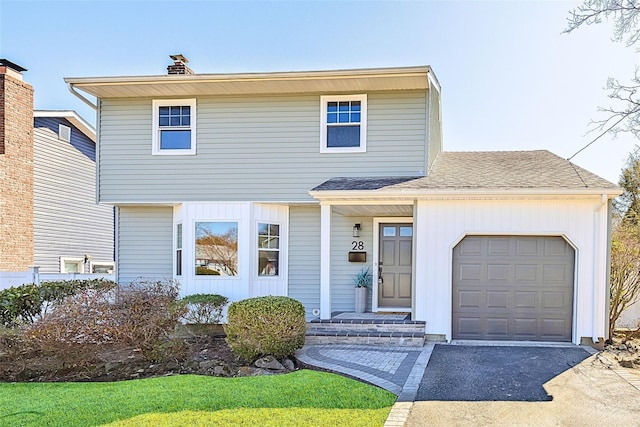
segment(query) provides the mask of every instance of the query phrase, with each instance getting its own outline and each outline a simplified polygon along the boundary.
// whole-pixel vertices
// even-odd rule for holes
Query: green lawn
[[[240,378],[222,378],[188,375],[106,383],[0,383],[0,426],[91,426],[107,424],[117,426],[209,426],[222,425],[299,426],[382,426],[395,400],[395,395],[384,390],[336,375],[308,370],[303,370],[284,375]]]

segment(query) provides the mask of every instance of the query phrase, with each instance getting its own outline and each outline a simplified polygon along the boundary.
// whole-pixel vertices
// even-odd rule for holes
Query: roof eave
[[[510,198],[517,197],[561,197],[574,196],[578,197],[607,195],[607,199],[612,199],[622,194],[623,190],[619,188],[593,188],[559,189],[538,188],[524,189],[470,189],[466,188],[454,189],[416,189],[406,190],[390,189],[368,190],[342,190],[310,191],[309,195],[318,200],[332,200],[365,199],[369,200],[384,199],[397,199],[401,200],[411,198],[418,200],[423,199],[440,199],[444,198],[457,199],[472,197]]]
[[[99,98],[107,98],[153,96],[225,95],[246,94],[305,93],[319,93],[328,91],[339,92],[350,92],[384,90],[427,90],[432,81],[436,81],[430,66],[411,67],[295,72],[224,74],[165,75],[126,77],[71,77],[63,80],[75,88]]]
[[[34,118],[44,118],[48,117],[53,118],[63,118],[71,122],[74,126],[95,143],[97,141],[95,129],[73,110],[34,110]]]

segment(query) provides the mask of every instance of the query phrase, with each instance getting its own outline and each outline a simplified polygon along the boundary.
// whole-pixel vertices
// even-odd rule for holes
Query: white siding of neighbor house
[[[173,210],[172,206],[160,206],[126,207],[118,207],[117,218],[117,236],[118,240],[117,279],[118,283],[129,283],[139,279],[148,280],[158,280],[171,279],[173,275],[173,240],[172,236]]]
[[[415,319],[427,321],[427,334],[441,334],[451,339],[452,279],[452,250],[465,235],[562,235],[576,248],[576,265],[574,301],[573,342],[579,343],[581,337],[599,338],[605,336],[606,290],[606,228],[608,203],[602,203],[599,197],[579,200],[493,201],[469,200],[418,201],[415,236],[421,236],[416,245],[415,261],[416,267]]]
[[[197,154],[193,156],[152,156],[152,99],[102,99],[99,120],[100,140],[99,191],[101,201],[116,203],[176,203],[207,200],[216,201],[312,201],[307,191],[333,176],[412,176],[424,171],[427,146],[426,128],[427,94],[423,91],[368,94],[368,136],[366,153],[320,153],[320,96],[204,97],[197,99]]]
[[[184,284],[180,292],[184,295],[202,293],[223,295],[231,301],[237,301],[245,298],[272,295],[286,295],[288,272],[286,266],[288,250],[288,205],[262,204],[246,202],[225,202],[223,203],[186,203],[175,207],[173,214],[174,230],[177,223],[183,223],[183,261],[182,276],[176,278]],[[238,222],[238,274],[232,277],[212,276],[195,276],[195,226],[195,222]],[[276,223],[280,225],[280,275],[264,277],[258,276],[257,223]]]
[[[114,261],[114,218],[112,206],[97,206],[95,192],[95,143],[64,118],[40,118],[36,117],[34,121],[34,265],[39,266],[41,273],[60,273],[60,256],[82,258],[88,254],[94,263]],[[60,123],[71,128],[71,137],[69,142],[58,139],[58,127]]]

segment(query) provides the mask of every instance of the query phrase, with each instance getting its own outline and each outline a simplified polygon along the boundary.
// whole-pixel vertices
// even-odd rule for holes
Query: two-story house
[[[234,300],[263,295],[287,295],[303,302],[309,317],[331,318],[333,312],[354,311],[354,276],[365,267],[374,274],[368,309],[377,312],[410,312],[414,320],[426,321],[427,334],[439,338],[564,341],[603,337],[606,330],[609,212],[611,199],[621,192],[616,186],[547,151],[511,152],[442,152],[440,85],[429,66],[399,68],[241,74],[194,74],[179,55],[165,76],[66,78],[71,90],[82,98],[87,94],[97,97],[98,127],[98,200],[117,207],[117,277],[122,283],[140,277],[174,277],[183,284],[183,293],[219,293]]]
[[[33,111],[33,87],[23,80],[22,73],[27,70],[5,59],[0,59],[0,272],[20,272],[37,265],[42,273],[111,273],[114,268],[114,215],[112,206],[97,205],[95,194],[95,174],[96,133],[93,127],[73,111]]]

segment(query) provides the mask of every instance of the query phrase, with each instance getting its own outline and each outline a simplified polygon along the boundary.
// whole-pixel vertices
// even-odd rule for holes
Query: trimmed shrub
[[[277,358],[281,358],[289,356],[304,345],[306,328],[304,306],[298,301],[288,297],[278,296],[267,296],[248,299],[232,303],[229,307],[227,315],[228,324],[225,326],[226,340],[232,350],[246,361],[252,361],[262,356],[271,355]]]
[[[46,313],[50,311],[53,306],[67,297],[85,289],[108,289],[116,286],[114,282],[100,279],[87,280],[45,281],[39,285],[27,284],[8,288],[0,291],[0,325],[11,327],[26,323],[32,323]]]
[[[222,317],[222,313],[224,308],[228,302],[228,298],[217,294],[192,294],[181,299],[182,303],[187,305],[189,311],[183,316],[183,320],[187,323],[198,324],[219,324]]]

